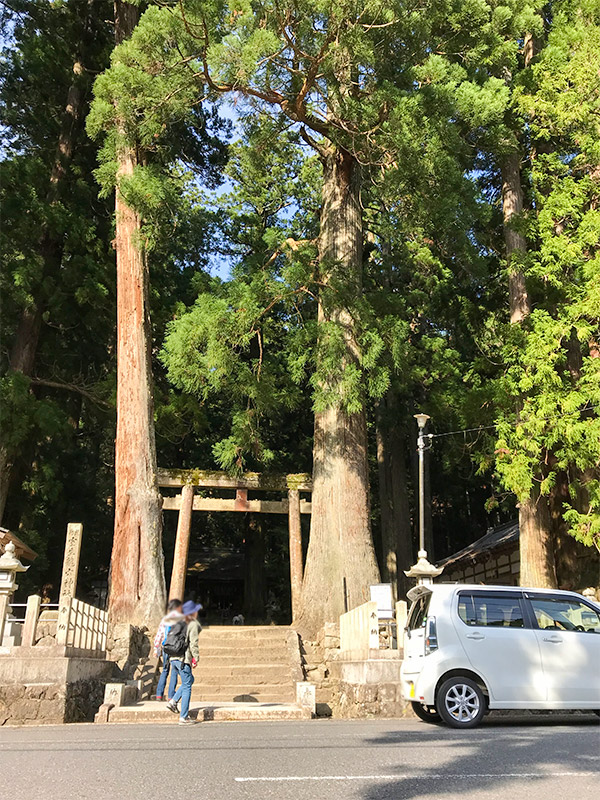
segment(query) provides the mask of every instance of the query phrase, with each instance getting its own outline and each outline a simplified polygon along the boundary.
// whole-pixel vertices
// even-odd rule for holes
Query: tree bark
[[[41,288],[46,277],[59,272],[63,250],[61,238],[53,234],[45,224],[39,239],[39,250],[42,257],[42,268],[37,295],[29,306],[23,309],[10,353],[9,370],[29,377],[33,375],[37,350],[39,343],[44,305],[44,300]],[[73,66],[73,74],[62,119],[46,197],[46,204],[50,206],[57,202],[72,157],[76,135],[81,129],[83,104],[85,97],[86,74],[82,62],[82,54],[89,28],[92,0],[87,0],[85,21],[82,27],[82,34]],[[14,455],[4,443],[0,448],[0,522],[2,521],[11,483]]]
[[[514,150],[505,160],[502,170],[502,191],[504,231],[509,278],[509,315],[512,324],[521,324],[531,314],[531,303],[523,272],[518,262],[525,255],[527,248],[525,237],[513,227],[516,218],[523,210],[523,194],[520,170],[520,153]],[[520,583],[527,586],[557,588],[550,512],[547,498],[533,491],[530,496],[519,504]]]
[[[367,457],[367,436],[364,410],[349,414],[342,406],[342,377],[338,373],[330,375],[326,389],[339,395],[340,403],[315,412],[313,456],[313,487],[311,525],[299,615],[294,623],[306,637],[315,636],[326,621],[338,621],[340,614],[368,600],[368,586],[380,580],[370,529],[369,491]],[[322,346],[327,325],[335,325],[342,332],[344,348],[341,370],[357,364],[359,356],[353,313],[336,290],[336,286],[343,286],[349,300],[358,296],[362,283],[362,222],[359,165],[348,152],[331,147],[323,156],[323,181],[320,241],[321,280],[324,285],[319,301],[319,333]]]
[[[524,236],[513,227],[515,220],[523,211],[523,195],[520,170],[520,153],[516,151],[506,157],[502,170],[502,197],[504,232],[508,270],[510,323],[521,323],[531,312],[531,304],[523,272],[518,263],[518,259],[526,254],[527,244]]]
[[[409,569],[414,559],[407,480],[406,457],[406,440],[399,422],[400,410],[396,393],[392,387],[378,404],[376,425],[379,486],[381,518],[382,552],[381,572],[383,581],[392,583],[395,599],[404,598],[411,585],[410,580],[404,574],[404,569]]]
[[[162,615],[166,599],[162,543],[162,499],[157,485],[151,359],[151,334],[149,310],[149,279],[147,262],[142,249],[140,216],[125,201],[121,192],[122,182],[132,175],[137,164],[137,153],[133,146],[124,143],[119,146],[116,201],[117,333],[117,420],[115,466],[115,522],[111,566],[109,613],[112,623],[125,622],[140,626],[152,624]],[[115,5],[116,41],[121,42],[131,34],[139,16],[139,9],[118,1]]]
[[[547,499],[541,495],[532,493],[533,495],[519,505],[520,584],[522,586],[545,588],[557,588],[553,540],[550,516]]]

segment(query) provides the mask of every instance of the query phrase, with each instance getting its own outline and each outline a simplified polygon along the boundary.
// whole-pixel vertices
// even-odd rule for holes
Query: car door
[[[502,592],[490,590],[467,590],[458,594],[458,618],[455,623],[466,654],[475,671],[483,677],[488,687],[492,704],[504,704],[508,707],[523,707],[544,701],[546,696],[539,645],[530,619],[526,614],[522,592]]]
[[[413,590],[413,594],[417,594],[409,613],[405,630],[403,650],[403,656],[404,660],[403,669],[404,674],[416,676],[422,671],[425,654],[425,631],[429,606],[431,598],[431,592],[422,590],[419,586],[417,591]],[[414,695],[414,682],[410,688]]]
[[[527,602],[531,604],[536,626],[535,633],[540,648],[542,665],[547,691],[548,702],[559,707],[600,709],[600,615],[591,605],[573,595],[526,592]]]

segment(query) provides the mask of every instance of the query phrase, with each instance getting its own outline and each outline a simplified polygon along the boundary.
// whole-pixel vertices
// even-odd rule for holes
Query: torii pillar
[[[299,612],[303,577],[303,563],[301,525],[300,494],[298,489],[288,489],[288,515],[289,537],[290,579],[292,620],[295,620]]]
[[[169,599],[177,598],[183,601],[184,597],[189,547],[194,496],[194,487],[190,484],[186,484],[182,487],[181,496],[181,506],[179,511],[173,564],[169,594]]]

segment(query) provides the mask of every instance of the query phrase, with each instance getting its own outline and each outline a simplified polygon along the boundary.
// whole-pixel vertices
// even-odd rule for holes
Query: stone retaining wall
[[[402,699],[400,683],[356,684],[337,681],[334,683],[331,702],[332,716],[339,718],[362,718],[379,717],[398,718],[406,716],[413,716],[410,704]]]
[[[340,652],[339,627],[328,622],[315,642],[302,640],[303,666],[306,681],[313,683],[316,688],[316,704],[317,716],[331,716],[341,718],[364,718],[376,716],[394,718],[412,714],[409,703],[402,699],[400,681],[401,651],[387,649],[369,650],[364,653]]]
[[[0,725],[35,725],[93,721],[94,715],[102,700],[104,688],[104,681],[97,679],[92,679],[66,684],[28,684],[0,685]]]
[[[103,697],[105,685],[112,671],[112,663],[103,659],[66,655],[63,648],[56,646],[38,647],[14,647],[9,655],[0,655],[0,725],[60,724],[66,722],[91,721]]]

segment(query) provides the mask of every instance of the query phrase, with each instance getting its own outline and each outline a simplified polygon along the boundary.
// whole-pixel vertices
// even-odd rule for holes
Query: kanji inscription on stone
[[[62,604],[65,600],[75,597],[77,583],[80,553],[83,527],[82,523],[69,523],[67,527],[67,533],[64,556],[61,585],[59,602]]]

